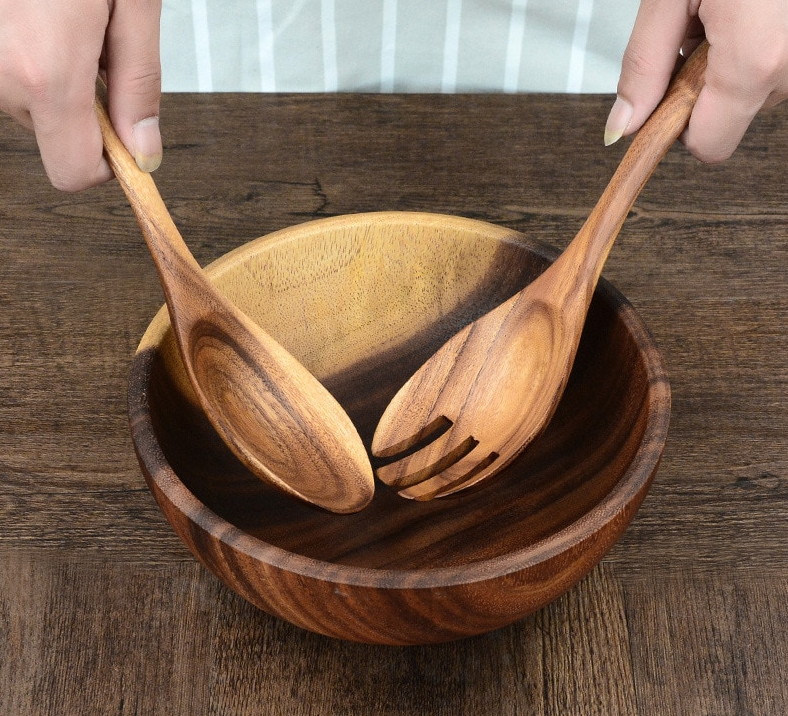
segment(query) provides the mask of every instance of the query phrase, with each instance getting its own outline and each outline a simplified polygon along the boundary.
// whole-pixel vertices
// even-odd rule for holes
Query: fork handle
[[[686,127],[696,101],[703,87],[707,63],[708,43],[705,39],[682,67],[670,83],[663,99],[636,135],[603,193],[578,234],[564,253],[579,264],[579,274],[590,285],[589,300],[610,251],[624,221],[645,184],[659,163]]]

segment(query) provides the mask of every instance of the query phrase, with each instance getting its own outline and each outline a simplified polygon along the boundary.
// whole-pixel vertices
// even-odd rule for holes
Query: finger
[[[4,17],[8,24],[0,23],[2,58],[0,69],[0,92],[2,96],[2,108],[35,133],[44,166],[53,185],[59,189],[75,191],[100,183],[112,175],[103,157],[99,126],[93,110],[94,79],[108,15],[108,10],[73,2],[49,6],[37,3],[12,5],[9,15]]]
[[[68,88],[56,99],[37,106],[31,113],[33,127],[46,173],[54,187],[66,191],[79,191],[107,181],[112,177],[111,169],[104,158],[101,134],[94,110],[94,81],[91,77]]]
[[[162,156],[162,143],[158,121],[161,92],[161,74],[159,45],[161,0],[116,0],[110,20],[105,51],[109,110],[111,119],[118,135],[143,171],[153,171],[159,166]]]
[[[643,0],[639,8],[630,39],[624,54],[617,92],[617,98],[608,118],[605,130],[605,145],[611,144],[623,136],[629,135],[639,129],[663,97],[676,63],[678,54],[690,23],[690,18],[687,4],[673,0]]]
[[[690,152],[703,162],[713,163],[724,161],[732,155],[755,116],[765,104],[771,92],[771,85],[756,76],[728,45],[715,44],[710,46],[704,87],[699,96],[692,113],[688,127],[682,135],[682,141]]]

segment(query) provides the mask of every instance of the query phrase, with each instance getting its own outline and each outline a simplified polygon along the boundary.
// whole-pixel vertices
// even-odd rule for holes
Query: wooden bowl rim
[[[628,508],[643,495],[658,467],[667,436],[671,407],[670,384],[664,364],[651,333],[625,296],[603,277],[596,289],[619,315],[638,345],[647,348],[640,352],[649,376],[648,414],[643,437],[633,460],[610,492],[588,512],[559,531],[532,544],[507,554],[454,566],[408,569],[380,569],[329,562],[289,551],[250,535],[218,515],[192,493],[171,468],[159,445],[150,415],[146,388],[153,365],[152,350],[170,326],[166,306],[162,306],[144,333],[131,366],[128,394],[133,442],[144,471],[162,494],[188,521],[229,549],[272,568],[320,581],[361,587],[401,589],[442,587],[476,583],[531,569],[589,540],[606,525],[619,519],[629,520]],[[296,241],[304,235],[352,220],[360,226],[375,222],[415,222],[425,225],[454,223],[459,227],[483,230],[484,235],[515,242],[545,259],[554,260],[559,253],[554,247],[516,231],[475,219],[430,213],[386,211],[344,215],[313,220],[264,235],[230,251],[204,268],[214,278],[248,254],[284,242]]]

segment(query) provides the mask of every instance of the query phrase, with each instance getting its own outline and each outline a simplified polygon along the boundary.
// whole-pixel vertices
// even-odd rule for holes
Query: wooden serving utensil
[[[133,209],[155,263],[165,295],[173,329],[185,369],[202,408],[224,442],[253,474],[291,495],[339,514],[359,511],[369,503],[374,493],[374,478],[366,450],[348,415],[316,378],[283,347],[218,292],[205,277],[174,224],[150,174],[141,172],[113,129],[106,110],[106,90],[99,81],[96,104],[106,155]]]
[[[392,461],[376,469],[378,477],[405,497],[426,500],[462,491],[497,473],[517,457],[544,428],[556,410],[571,371],[587,312],[604,264],[628,212],[655,168],[685,127],[704,81],[708,44],[704,41],[675,76],[664,98],[636,136],[587,221],[561,256],[535,281],[489,313],[465,327],[438,350],[402,387],[384,411],[372,440],[372,454]]]

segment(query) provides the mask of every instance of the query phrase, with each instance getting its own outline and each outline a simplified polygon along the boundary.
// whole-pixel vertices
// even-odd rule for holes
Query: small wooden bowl
[[[164,514],[193,554],[229,587],[258,607],[304,628],[335,637],[371,643],[418,644],[446,641],[489,631],[512,622],[552,601],[589,572],[622,534],[644,498],[659,463],[669,423],[670,390],[662,362],[648,332],[628,302],[604,279],[597,289],[571,379],[557,414],[544,435],[494,480],[473,492],[431,502],[410,502],[380,483],[370,506],[355,515],[333,515],[280,494],[247,472],[222,444],[198,408],[176,351],[165,308],[154,318],[143,338],[131,370],[129,404],[133,440],[143,473]],[[213,282],[319,377],[349,413],[367,446],[383,409],[405,379],[454,332],[530,282],[556,255],[555,251],[516,232],[478,221],[430,214],[378,213],[315,221],[266,236],[232,251],[206,269]]]

